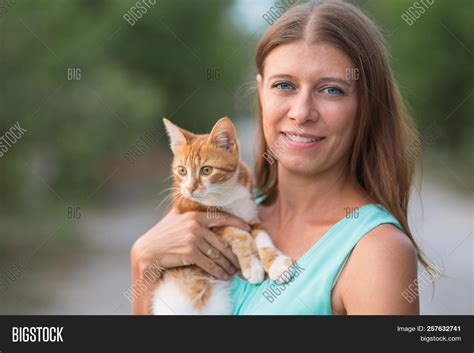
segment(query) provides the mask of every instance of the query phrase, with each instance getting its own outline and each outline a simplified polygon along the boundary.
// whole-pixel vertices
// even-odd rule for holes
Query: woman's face
[[[292,172],[308,174],[317,174],[339,165],[346,165],[355,134],[354,127],[358,104],[355,79],[358,77],[350,58],[341,50],[324,43],[308,45],[303,40],[274,48],[267,56],[265,60],[263,76],[257,75],[258,90],[262,107],[264,135],[269,149],[277,160],[280,168],[284,168]]]

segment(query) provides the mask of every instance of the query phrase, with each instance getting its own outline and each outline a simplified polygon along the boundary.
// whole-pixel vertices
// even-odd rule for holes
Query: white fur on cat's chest
[[[257,207],[254,200],[250,198],[250,194],[247,197],[240,199],[235,200],[231,205],[225,206],[222,207],[223,211],[241,218],[248,223],[252,220],[256,218],[258,214],[257,211]],[[235,192],[243,192],[238,190]]]
[[[238,176],[239,172],[237,172],[229,179],[218,187],[224,190],[228,190],[228,192],[223,194],[221,198],[213,198],[209,200],[203,200],[202,204],[218,207],[223,211],[241,218],[248,223],[258,216],[256,203],[252,198],[251,192],[248,187],[238,183]],[[211,191],[214,186],[212,184],[207,186]]]

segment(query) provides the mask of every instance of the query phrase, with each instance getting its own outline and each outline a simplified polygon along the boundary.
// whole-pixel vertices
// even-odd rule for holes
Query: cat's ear
[[[231,120],[227,117],[223,117],[217,121],[212,130],[208,139],[208,143],[213,144],[219,148],[226,149],[224,150],[230,151],[234,150],[237,146],[236,130]]]
[[[167,132],[170,139],[170,147],[174,154],[176,154],[177,148],[190,142],[194,135],[190,132],[180,128],[167,119],[163,117],[163,121]]]

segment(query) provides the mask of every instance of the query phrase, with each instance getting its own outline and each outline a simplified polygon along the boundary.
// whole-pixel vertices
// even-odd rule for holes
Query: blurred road
[[[48,306],[33,310],[33,314],[128,314],[130,309],[130,304],[122,294],[130,286],[129,250],[135,239],[149,229],[160,217],[151,205],[145,208],[134,208],[108,214],[96,214],[83,220],[83,232],[88,244],[88,250],[75,256],[62,267],[39,271],[33,276],[37,293],[49,297]],[[471,204],[460,196],[431,183],[425,183],[423,192],[424,208],[424,223],[421,218],[421,210],[417,202],[413,202],[412,215],[418,215],[412,218],[412,226],[420,245],[440,269],[444,269],[444,276],[435,278],[435,289],[433,298],[433,283],[420,268],[419,280],[421,291],[421,310],[423,314],[473,314],[473,295],[472,286],[473,280],[472,261],[473,245],[472,241]]]

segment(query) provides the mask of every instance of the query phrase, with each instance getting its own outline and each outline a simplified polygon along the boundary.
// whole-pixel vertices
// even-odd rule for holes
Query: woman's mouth
[[[281,132],[282,137],[287,144],[293,147],[300,148],[307,148],[312,147],[321,143],[321,142],[325,137],[299,133],[285,132]]]

